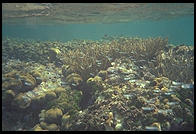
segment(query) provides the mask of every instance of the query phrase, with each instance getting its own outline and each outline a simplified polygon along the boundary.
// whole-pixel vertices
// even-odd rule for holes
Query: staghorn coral
[[[163,51],[157,55],[157,59],[159,64],[155,68],[158,74],[159,75],[167,77],[172,80],[187,83],[192,83],[192,82],[194,79],[194,65],[193,63],[194,59],[193,54],[194,48],[190,46],[184,46],[180,47],[176,46],[171,48],[170,48],[168,52],[163,52]],[[183,47],[185,49],[180,49]]]

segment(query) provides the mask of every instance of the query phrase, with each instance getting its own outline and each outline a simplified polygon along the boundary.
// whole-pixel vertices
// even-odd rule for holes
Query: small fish
[[[83,70],[84,70],[86,69],[82,66],[79,67]]]
[[[135,54],[135,52],[133,51],[129,52],[132,54]]]
[[[170,95],[172,94],[169,92],[168,93],[164,93],[164,94],[169,96]]]
[[[28,82],[24,82],[24,85],[27,86],[32,86],[32,84]]]
[[[159,108],[158,113],[164,114],[162,113],[167,113],[167,111],[165,110],[160,109]]]
[[[181,88],[186,89],[193,89],[194,87],[194,85],[192,84],[185,84],[181,85]]]
[[[63,86],[69,84],[66,82],[61,82],[62,87]]]
[[[114,66],[115,64],[115,62],[111,62],[111,65]]]
[[[149,64],[153,64],[153,62],[149,61],[148,62]]]
[[[114,58],[112,58],[108,56],[105,57],[110,61],[113,59]]]
[[[145,62],[147,60],[139,60],[139,62]]]
[[[148,131],[158,131],[161,130],[157,127],[150,126],[146,126],[145,129]]]
[[[145,57],[145,55],[141,54],[140,55],[140,56]]]
[[[36,80],[42,80],[41,77],[36,77]]]
[[[102,61],[100,60],[96,60],[96,63],[100,63]]]
[[[151,60],[151,62],[156,62],[156,60]]]
[[[30,97],[28,98],[32,98],[37,95],[32,91],[28,91],[26,94],[26,96]]]
[[[126,99],[130,99],[133,95],[129,94],[125,94],[123,95]]]
[[[131,79],[132,78],[126,77],[123,79],[126,81]]]
[[[88,73],[92,76],[94,76],[94,74],[92,73]]]
[[[167,104],[171,106],[171,105],[175,105],[179,103],[177,102],[167,102]]]
[[[162,92],[159,90],[154,90],[155,94],[156,93]]]
[[[170,88],[175,90],[179,88],[179,86],[170,86]]]
[[[74,83],[70,84],[73,86],[78,86]]]
[[[141,66],[139,66],[140,69],[141,67],[141,69],[145,67]]]
[[[135,80],[129,80],[130,83],[135,82],[137,81]]]
[[[102,63],[101,62],[97,62],[97,65],[101,65]]]
[[[90,64],[89,67],[90,69],[92,66],[92,64]]]
[[[126,52],[119,52],[119,54],[126,54]]]
[[[183,83],[179,82],[172,81],[172,85],[177,86],[179,86]]]
[[[148,107],[142,107],[142,110],[146,111],[150,111],[154,110],[154,108]]]

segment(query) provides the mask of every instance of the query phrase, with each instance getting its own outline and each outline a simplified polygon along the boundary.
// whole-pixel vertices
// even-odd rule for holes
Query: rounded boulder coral
[[[48,109],[50,110],[46,111],[45,116],[45,121],[48,123],[55,123],[59,124],[62,116],[63,115],[63,111],[62,113],[61,109],[57,108],[51,108],[53,109]]]

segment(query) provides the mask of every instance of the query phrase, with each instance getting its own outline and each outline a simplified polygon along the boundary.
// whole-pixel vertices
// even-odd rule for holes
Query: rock
[[[35,78],[31,75],[27,73],[21,73],[20,77],[19,75],[20,78],[18,78],[22,81],[23,87],[22,86],[21,91],[25,92],[29,90],[31,90],[36,86],[36,82]]]
[[[54,94],[56,93],[52,91],[48,91],[48,93],[47,91],[45,97],[46,101],[50,101],[57,98],[56,94]]]
[[[193,101],[191,101],[191,100],[187,98],[186,100],[185,98],[185,103],[190,106],[193,106]]]
[[[7,103],[11,103],[11,102],[14,98],[16,95],[16,93],[12,90],[5,90],[7,91],[3,92],[2,97],[3,102]]]
[[[107,71],[101,70],[97,75],[103,79],[101,80],[105,80],[107,77]]]
[[[50,124],[44,122],[40,122],[41,129],[42,128],[46,130],[53,131],[59,131],[59,127],[55,124],[54,123]]]
[[[14,78],[8,78],[7,80],[2,82],[2,88],[8,89],[12,89],[16,91],[17,92],[21,92],[19,91],[22,87],[22,82],[21,81]]]
[[[58,87],[53,91],[55,92],[58,97],[61,93],[66,92],[66,89],[62,87]]]
[[[50,110],[46,111],[45,116],[45,121],[48,123],[55,123],[59,124],[62,116],[63,114],[61,110],[62,109],[56,108],[51,108],[53,109],[48,109]]]
[[[32,99],[32,105],[34,105],[36,109],[37,108],[39,107],[40,108],[44,105],[46,101],[45,102],[46,98],[45,100],[45,94],[43,94],[38,96],[37,96],[33,98]]]
[[[30,106],[31,102],[31,99],[23,94],[24,93],[21,93],[19,94],[15,97],[13,103],[14,101],[14,105],[15,103],[19,108],[24,109]]]
[[[38,124],[31,130],[36,131],[45,131],[41,128],[40,124]]]
[[[37,85],[41,84],[42,80],[41,75],[41,73],[35,70],[31,72],[32,76],[36,79],[36,83]]]

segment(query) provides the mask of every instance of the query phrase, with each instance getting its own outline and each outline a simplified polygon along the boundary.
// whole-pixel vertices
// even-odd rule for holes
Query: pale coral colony
[[[7,38],[2,41],[2,125],[4,131],[10,130],[21,131],[82,131],[88,130],[97,131],[160,131],[183,130],[194,130],[194,46],[176,45],[168,44],[168,39],[159,38],[149,38],[145,39],[139,38],[119,37],[111,40],[106,39],[97,41],[87,40],[74,40],[66,42],[37,41],[31,40],[23,40]]]

